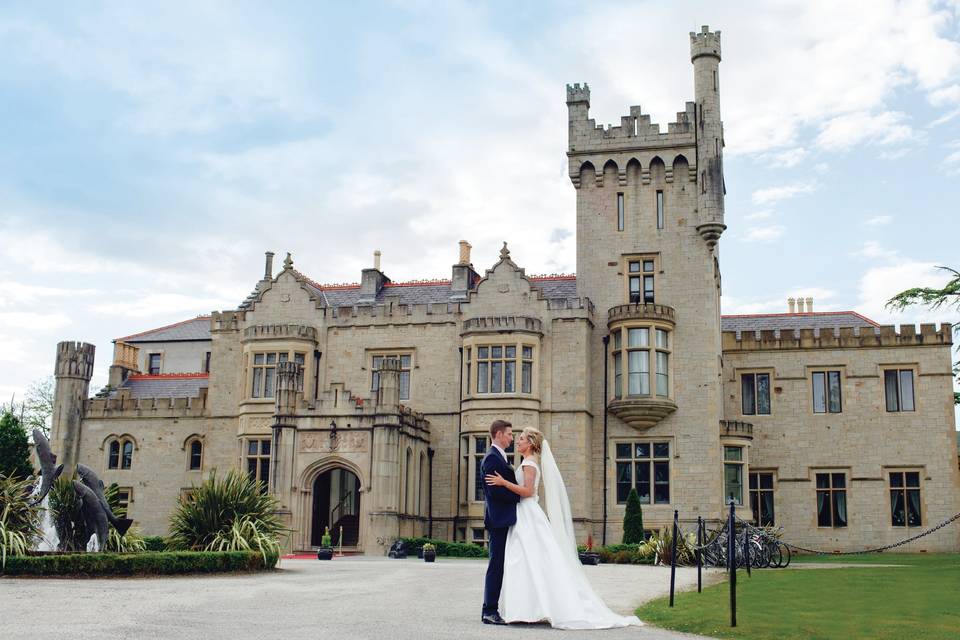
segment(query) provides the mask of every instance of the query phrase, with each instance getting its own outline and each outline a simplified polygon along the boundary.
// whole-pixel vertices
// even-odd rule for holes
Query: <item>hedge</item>
[[[165,537],[159,536],[145,536],[144,539],[145,547],[145,551],[151,552],[162,551],[166,551],[168,547]]]
[[[270,570],[276,566],[279,556],[268,556],[266,562],[259,553],[250,551],[220,552],[200,552],[178,551],[174,552],[147,552],[132,554],[98,553],[79,553],[8,557],[2,574],[10,576],[18,575],[45,576],[65,575],[72,576],[99,576],[160,575]]]
[[[429,543],[433,544],[436,548],[436,552],[437,556],[473,558],[482,558],[487,557],[487,552],[485,548],[477,544],[452,542],[420,537],[422,538],[399,538],[407,545],[407,553],[413,555],[417,555],[424,544]]]

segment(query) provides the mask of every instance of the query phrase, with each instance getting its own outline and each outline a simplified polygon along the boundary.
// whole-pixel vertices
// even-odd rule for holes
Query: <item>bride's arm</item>
[[[510,482],[497,473],[485,477],[486,483],[490,485],[499,486],[503,487],[523,498],[531,497],[535,491],[536,469],[530,465],[521,467],[524,471],[524,484],[520,485]]]

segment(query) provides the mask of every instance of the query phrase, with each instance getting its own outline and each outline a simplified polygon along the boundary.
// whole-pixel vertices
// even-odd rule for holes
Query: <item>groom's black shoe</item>
[[[490,614],[482,615],[482,622],[485,624],[503,625],[507,625],[507,622],[503,620],[499,613],[494,613]]]

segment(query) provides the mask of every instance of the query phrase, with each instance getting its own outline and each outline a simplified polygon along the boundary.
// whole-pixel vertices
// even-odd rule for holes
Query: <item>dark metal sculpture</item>
[[[30,504],[35,505],[41,503],[49,492],[55,480],[59,477],[63,470],[63,464],[56,465],[57,456],[51,452],[49,441],[40,430],[34,428],[33,433],[34,442],[36,446],[37,456],[40,463],[41,473],[41,483],[39,491]]]
[[[93,533],[97,535],[97,551],[102,550],[106,545],[108,537],[108,518],[100,499],[84,482],[74,479],[73,484],[76,492],[81,501],[81,511],[88,536],[85,546],[89,544],[89,540]]]
[[[132,524],[133,520],[126,518],[119,518],[114,515],[104,495],[104,485],[92,469],[82,464],[77,464],[77,473],[82,484],[86,486],[94,496],[99,504],[107,520],[118,532],[122,536],[126,534]],[[102,545],[105,544],[105,539],[101,539],[98,534],[98,539]],[[86,502],[83,507],[86,509]]]

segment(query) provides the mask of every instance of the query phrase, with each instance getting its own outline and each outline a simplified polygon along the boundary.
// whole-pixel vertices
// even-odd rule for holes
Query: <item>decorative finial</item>
[[[507,246],[507,242],[505,240],[503,246],[500,252],[500,256],[501,260],[508,259],[510,258],[510,252]]]
[[[293,265],[293,261],[290,253],[288,252],[287,251],[286,257],[283,264],[284,264],[284,269],[287,270],[292,269]]]

